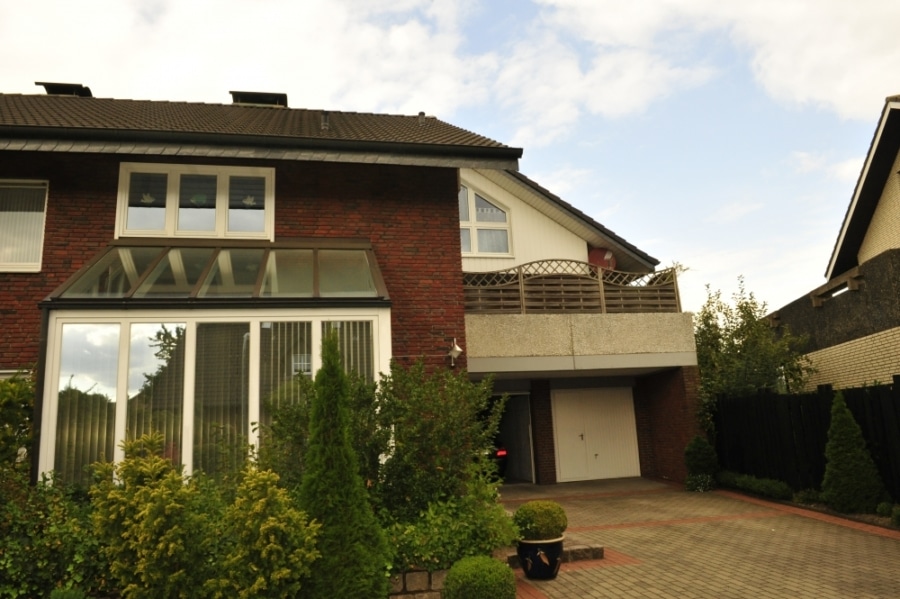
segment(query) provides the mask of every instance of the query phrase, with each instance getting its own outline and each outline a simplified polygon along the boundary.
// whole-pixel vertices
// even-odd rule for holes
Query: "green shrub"
[[[307,597],[322,599],[341,597],[382,597],[388,594],[388,575],[391,561],[384,533],[376,519],[359,470],[357,457],[350,440],[348,407],[349,383],[343,369],[336,334],[326,334],[322,346],[322,365],[315,378],[315,391],[311,402],[309,439],[300,494],[302,506],[310,516],[322,524],[318,545],[322,557],[309,580]]]
[[[713,479],[719,469],[718,459],[716,451],[706,437],[697,435],[690,441],[685,450],[685,462],[687,470],[689,476],[706,475]]]
[[[106,567],[99,553],[99,542],[93,533],[88,504],[71,494],[61,485],[43,481],[35,485],[30,485],[27,471],[0,467],[0,581],[0,598],[47,597],[54,588],[76,586],[97,592],[105,590]]]
[[[161,456],[163,437],[156,432],[124,443],[125,460],[115,465],[107,463],[95,465],[96,484],[90,490],[93,507],[93,523],[102,543],[102,552],[109,560],[109,571],[122,597],[128,599],[235,597],[243,598],[295,595],[317,554],[314,544],[319,525],[309,523],[305,514],[292,504],[288,492],[277,485],[277,474],[247,466],[235,480],[220,480],[200,474],[186,479],[172,463]]]
[[[308,522],[305,514],[292,504],[288,492],[277,486],[278,476],[270,471],[261,471],[248,466],[237,488],[235,502],[224,511],[224,537],[229,541],[220,562],[220,578],[210,586],[224,592],[224,596],[242,599],[295,596],[301,589],[302,580],[310,574],[312,563],[320,556],[314,545],[320,525]]]
[[[883,517],[890,517],[894,506],[891,502],[886,501],[878,504],[876,511],[876,515]]]
[[[562,536],[567,527],[567,519],[564,509],[557,502],[549,500],[534,500],[523,503],[515,512],[512,520],[518,528],[522,539],[537,540],[554,539]]]
[[[448,568],[462,557],[491,554],[495,549],[513,544],[519,535],[511,519],[497,500],[497,483],[490,481],[487,472],[473,478],[469,485],[470,493],[441,502],[432,503],[414,522],[406,523],[395,522],[387,530],[389,541],[395,549],[393,572],[420,569],[431,571]]]
[[[720,485],[724,487],[733,488],[763,497],[779,500],[791,500],[793,497],[793,491],[787,483],[773,479],[759,478],[750,475],[740,474],[728,471],[720,471],[717,476],[717,480]]]
[[[900,505],[894,505],[892,509],[891,516],[891,523],[895,526],[900,527]]]
[[[867,449],[860,428],[847,407],[842,393],[837,392],[832,403],[831,418],[825,452],[826,456],[826,466],[821,495],[822,499],[830,508],[843,513],[873,513],[880,502],[887,498],[887,493],[873,460]]]
[[[57,588],[52,591],[49,596],[49,599],[86,599],[85,593],[79,589],[71,588]]]
[[[816,504],[821,502],[820,494],[818,490],[814,489],[805,489],[796,492],[793,497],[793,501],[800,504],[809,505]]]
[[[685,481],[685,490],[692,492],[707,492],[713,490],[715,487],[715,480],[714,476],[707,474],[689,474]]]
[[[0,467],[21,467],[27,469],[28,461],[20,451],[31,446],[33,405],[35,390],[31,378],[22,374],[18,374],[10,378],[0,380]]]
[[[385,417],[394,425],[394,438],[383,467],[378,492],[383,509],[387,511],[390,520],[405,523],[412,522],[432,504],[465,494],[472,472],[470,464],[487,462],[499,424],[505,400],[492,401],[492,381],[471,382],[465,373],[440,369],[427,373],[421,360],[408,369],[393,364],[390,375],[382,379],[378,392]]]
[[[509,566],[495,559],[485,556],[464,557],[453,565],[447,575],[443,592],[444,599],[516,599],[516,587],[515,574]]]
[[[97,483],[90,491],[94,508],[93,519],[95,528],[103,543],[103,552],[109,561],[110,572],[125,599],[195,598],[207,580],[215,579],[214,561],[217,556],[217,544],[222,537],[220,528],[224,507],[220,497],[209,497],[216,489],[212,485],[205,487],[206,493],[201,493],[201,487],[192,480],[186,481],[170,461],[161,456],[163,435],[156,433],[123,443],[126,459],[116,465],[105,463],[96,466]]]

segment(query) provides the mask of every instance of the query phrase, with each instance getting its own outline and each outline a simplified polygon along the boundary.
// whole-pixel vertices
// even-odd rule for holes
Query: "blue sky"
[[[824,272],[886,96],[900,93],[900,44],[896,44],[900,4],[893,0],[637,0],[631,3],[609,0],[243,0],[0,0],[0,92],[43,93],[34,81],[84,82],[99,97],[230,103],[229,90],[286,92],[292,107],[413,114],[421,111],[525,150],[520,170],[662,262],[663,267],[677,261],[688,269],[679,280],[684,309],[696,312],[706,298],[705,285],[729,297],[744,276],[746,288],[774,310],[824,283]]]

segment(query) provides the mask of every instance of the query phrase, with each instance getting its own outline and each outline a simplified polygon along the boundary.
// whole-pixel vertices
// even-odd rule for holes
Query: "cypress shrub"
[[[719,469],[718,458],[715,449],[705,436],[696,435],[690,442],[685,449],[685,463],[689,475],[708,475],[714,477],[717,473]]]
[[[348,433],[350,424],[348,406],[350,392],[348,378],[343,369],[336,335],[332,332],[324,337],[322,348],[322,366],[316,375],[314,392],[311,399],[309,439],[300,493],[301,503],[308,516],[322,524],[316,547],[322,556],[315,565],[304,595],[313,599],[332,599],[338,597],[386,597],[388,592],[390,557],[384,533],[377,522],[360,475],[357,458]]]
[[[825,452],[826,456],[826,467],[822,487],[821,499],[831,508],[841,513],[873,513],[879,503],[887,497],[887,493],[873,460],[867,449],[859,426],[854,419],[846,404],[842,393],[838,392],[833,400],[831,412],[831,420]]]
[[[690,441],[685,450],[685,461],[687,472],[687,477],[685,483],[685,490],[703,492],[711,490],[715,485],[716,475],[719,469],[717,453],[706,437],[697,435]]]
[[[464,557],[453,565],[447,575],[443,592],[444,599],[515,599],[516,595],[515,574],[509,566],[497,560],[487,556]]]

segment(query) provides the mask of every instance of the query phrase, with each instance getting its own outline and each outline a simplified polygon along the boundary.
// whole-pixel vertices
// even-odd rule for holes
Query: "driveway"
[[[528,499],[547,498],[559,501],[566,509],[569,521],[567,543],[604,545],[604,559],[563,564],[555,581],[529,581],[517,570],[519,599],[628,598],[784,598],[847,599],[900,597],[900,531],[890,530],[725,491],[687,493],[677,486],[641,478],[539,486],[528,484],[505,484],[500,497],[509,510]]]

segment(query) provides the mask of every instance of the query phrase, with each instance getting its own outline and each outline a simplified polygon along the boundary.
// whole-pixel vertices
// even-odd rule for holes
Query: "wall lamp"
[[[451,359],[451,367],[455,367],[455,361],[463,352],[462,348],[458,345],[455,337],[448,353],[448,355]]]

